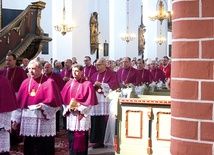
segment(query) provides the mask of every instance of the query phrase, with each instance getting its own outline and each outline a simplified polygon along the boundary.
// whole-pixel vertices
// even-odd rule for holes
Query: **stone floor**
[[[114,154],[114,149],[112,148],[113,149],[107,148],[100,148],[94,149],[91,147],[89,147],[88,151],[88,155],[114,155],[115,153]],[[62,118],[63,117],[60,117],[60,128],[64,127],[63,126],[62,121],[63,123]]]
[[[113,149],[105,148],[99,148],[95,149],[89,148],[88,151],[88,155],[114,155],[114,150]]]

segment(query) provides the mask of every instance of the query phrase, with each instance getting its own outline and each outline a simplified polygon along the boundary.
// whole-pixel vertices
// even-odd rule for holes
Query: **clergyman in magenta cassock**
[[[88,132],[90,128],[90,115],[92,106],[97,105],[98,103],[95,91],[91,82],[86,80],[82,78],[83,66],[76,64],[74,64],[72,70],[74,79],[72,79],[66,83],[61,93],[62,95],[64,106],[64,110],[63,115],[67,117],[67,127],[69,139],[69,147],[70,155],[83,154],[87,155],[88,145]]]
[[[110,102],[110,100],[107,96],[111,90],[116,90],[119,86],[117,81],[116,74],[115,72],[106,67],[106,60],[103,58],[101,58],[97,60],[96,64],[97,72],[93,74],[90,80],[94,86],[98,100],[99,104],[95,106],[92,107],[91,116],[91,123],[90,142],[92,143],[96,143],[93,147],[93,148],[97,148],[104,147],[104,140],[106,128],[107,123],[110,110],[109,106]]]
[[[36,149],[37,154],[54,155],[54,137],[56,134],[56,121],[55,115],[57,111],[58,111],[62,104],[62,100],[59,88],[53,80],[49,78],[42,74],[42,67],[43,67],[41,63],[34,60],[29,62],[28,69],[31,77],[23,81],[18,94],[17,99],[19,105],[19,109],[15,112],[14,112],[12,116],[13,126],[17,126],[17,124],[20,124],[20,135],[24,136],[24,154],[34,154]]]
[[[3,76],[0,75],[0,119],[0,155],[1,153],[5,154],[9,154],[10,148],[10,140],[11,122],[11,112],[14,110],[18,109],[18,106],[16,98],[14,89],[11,84],[9,80]]]

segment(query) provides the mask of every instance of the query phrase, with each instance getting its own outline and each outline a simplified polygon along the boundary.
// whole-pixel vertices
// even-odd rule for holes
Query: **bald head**
[[[97,64],[101,64],[106,65],[106,59],[102,57],[103,58],[99,58],[96,63]]]
[[[106,70],[106,62],[105,58],[99,58],[96,63],[95,65],[98,72],[102,72]]]
[[[46,63],[44,66],[44,71],[46,74],[50,74],[52,71],[52,65],[50,63]]]

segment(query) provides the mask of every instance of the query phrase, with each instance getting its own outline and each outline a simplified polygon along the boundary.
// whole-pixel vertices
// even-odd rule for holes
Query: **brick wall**
[[[171,128],[171,146],[170,150],[172,155],[212,155],[214,152],[214,116],[213,114],[214,110],[213,106],[214,102],[214,0],[173,0],[172,5],[173,12],[172,33],[172,72],[171,91],[172,103],[171,107],[172,111]]]

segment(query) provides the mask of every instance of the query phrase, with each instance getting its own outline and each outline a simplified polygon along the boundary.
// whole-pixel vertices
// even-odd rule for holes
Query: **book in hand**
[[[41,108],[41,105],[37,104],[38,105],[31,105],[27,107],[31,110],[33,110]]]

